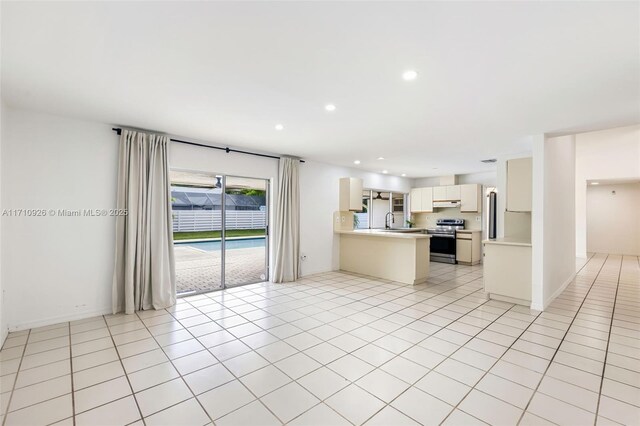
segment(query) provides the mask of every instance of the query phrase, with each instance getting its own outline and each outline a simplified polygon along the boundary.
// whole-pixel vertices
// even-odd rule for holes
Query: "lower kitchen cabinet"
[[[530,243],[523,243],[509,239],[499,239],[484,242],[483,278],[484,282],[484,291],[493,299],[526,305],[530,305],[532,294],[532,249]]]
[[[464,231],[456,233],[456,259],[458,263],[468,265],[474,265],[480,263],[481,257],[481,231]]]

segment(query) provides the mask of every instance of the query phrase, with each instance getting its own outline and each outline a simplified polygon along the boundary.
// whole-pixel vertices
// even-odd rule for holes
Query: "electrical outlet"
[[[341,222],[344,224],[346,221],[346,216],[342,215],[341,218]]]
[[[336,224],[339,224],[340,222],[340,216],[338,215],[336,215],[335,220]]]
[[[306,261],[307,260],[307,256],[306,254],[302,254],[300,257],[302,261]]]
[[[477,222],[480,222],[481,220],[481,216],[476,216],[475,218]]]

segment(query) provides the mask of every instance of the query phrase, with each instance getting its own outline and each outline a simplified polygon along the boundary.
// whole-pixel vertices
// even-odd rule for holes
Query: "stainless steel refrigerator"
[[[497,194],[494,190],[488,193],[488,239],[496,239],[497,231],[497,226],[496,222],[497,216]]]

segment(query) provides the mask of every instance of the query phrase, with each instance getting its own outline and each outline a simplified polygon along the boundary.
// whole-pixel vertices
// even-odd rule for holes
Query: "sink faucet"
[[[395,223],[395,219],[393,213],[394,212],[388,212],[385,216],[385,229],[390,229],[391,227],[388,221],[389,215],[391,215],[391,222],[392,224]]]

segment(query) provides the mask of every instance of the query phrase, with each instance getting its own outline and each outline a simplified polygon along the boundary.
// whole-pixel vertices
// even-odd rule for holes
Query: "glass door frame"
[[[220,250],[220,287],[203,290],[196,290],[183,293],[176,293],[177,298],[193,296],[227,289],[240,287],[246,285],[270,281],[270,219],[271,183],[271,179],[235,175],[215,172],[188,170],[176,168],[171,170],[211,175],[214,179],[221,176],[221,209]],[[226,218],[227,214],[226,209],[227,199],[226,195],[227,183],[227,177],[264,181],[265,185],[265,255],[264,263],[265,279],[261,281],[250,282],[231,285],[227,285],[226,281]]]
[[[270,179],[242,176],[227,174],[221,174],[222,178],[221,223],[221,281],[222,287],[218,290],[241,287],[241,286],[263,282],[268,282],[270,279],[269,257],[270,249],[270,235],[269,230],[270,220]],[[265,182],[265,260],[264,264],[265,278],[263,281],[257,281],[231,285],[227,285],[226,274],[226,189],[227,177],[235,178],[259,180]]]

